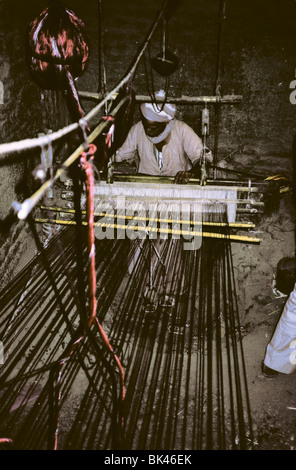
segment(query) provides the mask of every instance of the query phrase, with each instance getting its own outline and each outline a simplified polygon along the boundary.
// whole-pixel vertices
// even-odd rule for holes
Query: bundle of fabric
[[[73,117],[78,119],[84,115],[79,99],[75,83],[75,80],[82,74],[85,69],[89,53],[89,49],[85,25],[81,19],[72,11],[64,6],[57,0],[51,0],[48,7],[37,16],[29,25],[27,35],[27,58],[30,70],[34,79],[41,88],[48,90],[66,90],[67,94],[69,110]]]

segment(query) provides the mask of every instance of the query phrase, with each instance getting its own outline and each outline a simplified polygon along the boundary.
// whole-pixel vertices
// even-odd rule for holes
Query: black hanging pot
[[[154,70],[159,74],[163,76],[168,76],[175,72],[177,69],[179,64],[179,60],[173,52],[166,48],[165,51],[162,52],[155,57],[151,59],[151,65]]]

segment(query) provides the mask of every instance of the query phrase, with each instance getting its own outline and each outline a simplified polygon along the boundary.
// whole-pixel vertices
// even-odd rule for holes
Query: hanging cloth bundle
[[[89,54],[89,50],[85,26],[81,19],[77,17],[75,13],[62,5],[58,0],[52,0],[47,8],[43,11],[29,24],[27,36],[27,58],[33,78],[41,88],[52,90],[66,90],[69,110],[75,120],[85,116],[80,104],[75,81],[84,71]]]

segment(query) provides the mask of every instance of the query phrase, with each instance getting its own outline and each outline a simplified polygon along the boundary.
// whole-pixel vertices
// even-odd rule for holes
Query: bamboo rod
[[[94,216],[101,217],[113,217],[119,219],[124,219],[140,221],[145,221],[169,223],[178,223],[196,225],[212,226],[236,228],[254,228],[256,224],[250,223],[236,223],[216,222],[200,221],[182,220],[167,218],[169,219],[149,217],[133,216],[118,214],[114,214],[102,212],[94,212]],[[40,208],[46,210],[53,212],[60,212],[72,214],[76,214],[74,209],[66,209],[58,207],[45,206],[41,205]],[[82,214],[86,214],[86,211],[81,211]]]
[[[95,222],[94,225],[99,226],[105,228],[114,228],[122,230],[129,230],[143,232],[147,233],[148,232],[161,233],[175,235],[189,235],[193,237],[200,237],[213,238],[224,239],[249,243],[260,243],[261,239],[253,237],[242,236],[236,235],[228,235],[217,233],[212,233],[200,231],[200,232],[193,231],[187,230],[181,230],[147,226],[143,227],[135,226],[131,226],[131,227],[127,224],[113,224],[109,223]],[[68,221],[57,219],[53,220],[40,218],[35,218],[35,223],[50,223],[58,225],[76,225],[76,221],[72,220]],[[82,225],[86,226],[89,224],[85,221],[81,221]]]
[[[240,95],[225,95],[221,97],[217,96],[189,96],[183,95],[180,97],[167,97],[166,100],[167,103],[171,103],[183,105],[192,104],[217,103],[229,104],[238,103],[242,101],[243,97]],[[99,93],[84,91],[79,91],[79,94],[82,98],[98,100],[98,102],[102,98]],[[135,98],[136,102],[140,103],[147,102],[152,102],[152,98],[150,96],[142,95],[136,95]],[[112,101],[116,98],[118,94],[116,92],[112,97]],[[164,100],[159,99],[156,101],[160,103]]]

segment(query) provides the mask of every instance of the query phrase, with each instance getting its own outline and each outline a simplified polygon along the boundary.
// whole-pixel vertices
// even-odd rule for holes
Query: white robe
[[[132,159],[137,155],[139,160],[138,172],[144,174],[166,176],[174,176],[180,171],[189,171],[196,163],[200,158],[203,148],[203,143],[199,136],[194,132],[192,128],[182,121],[178,120],[174,120],[174,125],[171,131],[168,143],[163,146],[162,151],[162,167],[160,168],[155,155],[154,144],[148,139],[141,121],[135,124],[131,129],[122,147],[117,150],[115,157],[116,162]],[[207,160],[211,162],[213,158],[210,151],[206,156]]]

